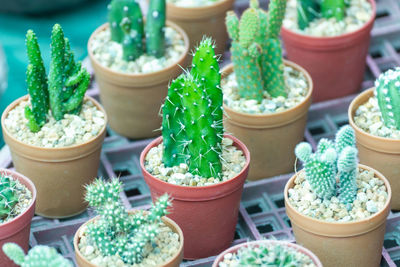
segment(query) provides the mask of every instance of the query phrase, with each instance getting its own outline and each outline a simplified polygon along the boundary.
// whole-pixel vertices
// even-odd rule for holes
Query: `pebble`
[[[306,78],[304,74],[289,66],[285,66],[284,71],[284,76],[288,91],[288,97],[286,98],[281,96],[273,98],[265,91],[263,100],[259,103],[253,99],[245,99],[241,98],[238,92],[236,77],[234,72],[231,73],[221,80],[221,85],[224,97],[224,103],[229,107],[237,111],[252,114],[270,114],[283,111],[296,106],[304,100],[309,88]]]
[[[144,73],[149,73],[161,70],[175,63],[185,51],[185,45],[182,35],[174,29],[166,26],[165,31],[166,48],[165,56],[160,58],[144,54],[134,61],[125,61],[123,58],[123,52],[121,44],[118,43],[111,40],[110,31],[108,27],[103,31],[100,32],[95,36],[90,44],[91,49],[95,58],[103,65],[112,69],[118,72],[135,74]]]
[[[167,0],[168,3],[171,3],[177,6],[184,7],[193,7],[208,6],[222,0]]]
[[[351,0],[350,7],[346,9],[346,17],[342,21],[338,21],[334,18],[327,19],[325,18],[316,19],[310,23],[308,27],[303,30],[299,29],[297,21],[297,0],[288,0],[286,14],[285,18],[283,22],[284,27],[303,34],[314,36],[322,37],[333,36],[337,36],[346,33],[352,32],[358,29],[364,25],[371,18],[372,12],[372,8],[370,3],[366,0]]]

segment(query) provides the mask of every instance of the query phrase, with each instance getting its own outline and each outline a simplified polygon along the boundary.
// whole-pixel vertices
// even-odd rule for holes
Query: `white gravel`
[[[297,70],[289,66],[285,66],[284,71],[284,77],[288,92],[288,96],[287,98],[280,96],[273,99],[265,90],[264,98],[260,104],[255,100],[248,100],[240,97],[237,86],[236,76],[234,72],[231,73],[221,81],[225,104],[236,111],[252,114],[270,114],[283,111],[295,106],[304,100],[307,94],[309,87],[305,75]]]
[[[297,0],[288,0],[286,14],[285,18],[283,22],[284,27],[303,34],[320,37],[337,36],[346,33],[352,32],[358,29],[364,25],[371,18],[372,12],[372,8],[370,3],[366,0],[351,0],[351,4],[349,8],[346,9],[346,17],[342,21],[338,21],[334,18],[327,19],[325,18],[316,19],[310,23],[308,27],[303,30],[299,29],[297,21],[297,11],[296,6]]]
[[[21,103],[11,110],[5,120],[4,123],[7,129],[11,135],[23,143],[35,146],[49,148],[60,147],[64,147],[76,145],[86,142],[97,136],[105,124],[104,113],[97,108],[91,101],[85,101],[79,115],[66,114],[62,120],[57,121],[48,113],[48,122],[43,126],[39,132],[35,133],[31,132],[27,125],[28,120],[25,118],[24,111],[26,105],[30,105],[30,101],[21,101]]]
[[[165,167],[162,161],[163,153],[163,143],[151,149],[146,156],[145,161],[145,167],[148,172],[160,179],[169,183],[185,186],[206,186],[219,183],[233,178],[242,170],[246,163],[246,159],[242,151],[233,146],[233,141],[228,138],[223,138],[222,145],[222,181],[212,177],[207,179],[188,172],[188,164],[180,164],[179,166],[169,167]]]
[[[171,3],[177,6],[182,7],[195,7],[208,6],[213,4],[219,1],[223,1],[221,0],[167,0],[168,3]]]
[[[400,130],[398,130],[394,127],[389,128],[385,126],[379,107],[377,98],[374,96],[369,98],[367,102],[359,106],[355,113],[354,120],[355,124],[363,130],[373,135],[386,138],[396,139],[400,140]]]
[[[339,201],[339,199],[335,196],[330,199],[321,200],[311,189],[310,185],[305,178],[305,172],[299,172],[295,180],[295,186],[288,191],[289,196],[289,200],[292,205],[298,212],[316,219],[332,222],[345,222],[361,220],[370,217],[375,213],[383,209],[387,201],[388,193],[383,181],[376,177],[372,171],[362,170],[358,170],[357,183],[358,188],[356,200],[348,207]]]
[[[144,54],[134,61],[125,61],[123,58],[123,50],[121,44],[113,41],[112,42],[109,28],[108,27],[103,31],[99,32],[92,40],[90,44],[90,48],[92,51],[94,56],[102,65],[112,69],[112,70],[124,73],[138,74],[141,73],[149,73],[161,70],[177,62],[177,61],[185,52],[185,45],[182,35],[174,29],[170,27],[165,27],[166,45],[166,53],[164,57],[158,58],[145,54]]]

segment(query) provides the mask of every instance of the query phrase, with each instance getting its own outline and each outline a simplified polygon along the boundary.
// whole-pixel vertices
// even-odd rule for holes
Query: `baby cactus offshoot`
[[[11,214],[14,208],[18,202],[18,196],[16,190],[16,183],[12,177],[5,175],[0,175],[0,220],[1,220],[5,218]]]
[[[342,21],[345,17],[346,9],[349,5],[350,0],[297,0],[297,18],[298,24],[300,29],[303,30],[308,27],[311,22],[315,19],[323,17],[327,19],[334,18],[338,21]]]

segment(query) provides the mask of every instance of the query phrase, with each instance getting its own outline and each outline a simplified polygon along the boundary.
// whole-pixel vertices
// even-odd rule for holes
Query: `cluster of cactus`
[[[145,26],[144,25],[142,12],[138,1],[130,0],[112,0],[108,7],[109,11],[108,16],[108,20],[110,27],[112,40],[121,44],[123,49],[123,58],[127,61],[132,61],[136,59],[146,52],[148,54],[158,58],[163,56],[165,53],[165,33],[166,11],[166,4],[165,0],[150,0]],[[145,44],[146,48],[144,48],[143,39],[145,39]]]
[[[82,67],[80,62],[75,62],[74,56],[70,48],[69,40],[65,37],[62,29],[59,24],[55,24],[52,31],[51,42],[51,58],[49,75],[47,77],[36,35],[32,30],[28,30],[26,37],[26,43],[29,62],[27,69],[27,81],[28,91],[32,108],[26,105],[25,112],[25,116],[28,120],[28,127],[33,132],[38,132],[46,122],[47,116],[50,108],[53,117],[57,120],[63,119],[65,114],[76,114],[80,112],[83,102],[84,96],[90,82],[90,76],[86,69]]]
[[[223,99],[220,85],[221,77],[218,62],[219,57],[215,55],[213,41],[209,38],[204,38],[196,49],[193,58],[191,72],[187,71],[172,82],[168,90],[168,94],[162,107],[163,116],[162,127],[163,145],[164,143],[163,161],[166,167],[177,166],[182,163],[186,163],[189,167],[190,172],[206,178],[212,177],[217,178],[221,178],[222,167],[221,158],[223,131],[222,119],[223,115],[222,104]]]
[[[88,225],[86,232],[89,242],[99,249],[103,256],[119,255],[123,261],[128,264],[139,264],[143,259],[146,245],[154,240],[158,233],[161,222],[161,218],[167,214],[167,209],[172,205],[167,194],[163,195],[153,204],[148,213],[141,211],[137,211],[133,214],[129,214],[121,202],[119,196],[122,189],[120,181],[115,178],[108,182],[98,179],[86,187],[87,192],[85,198],[89,205],[94,208],[100,216],[99,218]]]
[[[346,8],[350,5],[350,0],[297,0],[297,12],[298,22],[299,28],[303,30],[308,27],[309,23],[313,21],[314,19],[323,17],[326,18],[334,18],[339,21],[344,20]]]
[[[21,247],[14,243],[7,243],[3,245],[3,250],[5,254],[19,266],[24,267],[73,267],[72,263],[59,254],[56,249],[51,247],[40,245],[33,247],[26,256]]]
[[[357,189],[356,176],[357,178],[358,151],[355,145],[355,134],[353,129],[349,125],[345,125],[336,133],[335,143],[327,139],[321,139],[318,145],[316,153],[312,153],[312,149],[309,143],[303,142],[297,145],[295,149],[295,153],[298,159],[302,161],[304,166],[306,178],[315,194],[321,198],[329,198],[338,194],[339,200],[345,204],[350,204],[356,199]],[[339,190],[337,190],[337,177],[339,180]]]
[[[284,68],[281,45],[279,38],[279,34],[284,16],[286,7],[287,0],[271,0],[268,13],[260,8],[258,0],[250,0],[250,7],[246,9],[240,19],[240,21],[233,11],[228,12],[226,18],[226,24],[229,36],[232,40],[231,52],[231,56],[238,85],[238,91],[241,97],[248,99],[254,99],[259,102],[263,99],[265,90],[271,97],[287,96],[287,92],[284,77]]]
[[[375,83],[375,94],[378,100],[379,108],[385,125],[389,128],[395,128],[400,131],[400,68],[398,67],[393,70],[389,70],[379,76]]]
[[[15,206],[18,202],[18,196],[16,190],[16,183],[12,177],[5,175],[1,174],[3,175],[0,175],[0,221],[2,220],[11,214]]]

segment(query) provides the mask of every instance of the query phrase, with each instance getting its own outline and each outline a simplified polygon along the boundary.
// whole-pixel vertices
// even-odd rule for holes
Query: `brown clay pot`
[[[31,221],[34,214],[36,198],[36,189],[34,185],[28,178],[23,175],[13,171],[5,169],[0,169],[0,173],[10,176],[15,179],[28,188],[28,189],[32,194],[32,201],[28,208],[24,212],[20,214],[12,220],[8,222],[4,223],[0,223],[0,266],[5,267],[14,267],[18,266],[4,254],[2,248],[5,243],[12,242],[17,244],[23,248],[26,253],[29,247],[29,241]]]
[[[230,133],[241,140],[249,150],[252,156],[248,178],[250,180],[257,180],[282,174],[291,172],[293,169],[295,158],[293,151],[297,143],[303,140],[309,106],[311,105],[311,96],[313,89],[313,83],[308,73],[301,67],[289,61],[285,61],[285,65],[291,66],[303,73],[306,77],[309,87],[306,97],[301,103],[296,106],[282,112],[271,114],[249,114],[236,111],[224,104],[225,117],[224,120],[224,127],[228,133]],[[222,69],[223,77],[227,76],[233,72],[233,65],[231,64]]]
[[[294,181],[297,175],[293,175],[286,184],[284,192],[286,212],[291,222],[295,238],[297,243],[311,250],[321,261],[325,267],[334,267],[341,266],[356,267],[360,266],[367,267],[378,267],[380,263],[385,230],[386,219],[390,210],[390,204],[392,193],[389,183],[383,175],[377,171],[367,166],[359,164],[359,168],[366,170],[372,170],[378,178],[384,181],[388,194],[388,199],[383,209],[366,219],[352,222],[327,222],[306,216],[299,212],[289,203],[288,196],[288,190],[294,186]]]
[[[196,47],[202,39],[204,35],[207,36],[212,37],[216,43],[215,54],[221,54],[225,53],[228,36],[225,24],[225,20],[226,12],[233,9],[234,0],[220,0],[211,5],[200,7],[181,7],[171,3],[167,3],[167,18],[181,27],[188,34],[190,42],[190,47]]]
[[[356,135],[357,147],[358,147],[360,163],[370,166],[380,171],[389,181],[394,192],[400,192],[400,182],[399,178],[400,172],[399,165],[400,167],[400,140],[385,138],[373,135],[366,132],[355,124],[354,119],[353,120],[355,113],[359,106],[367,102],[369,98],[373,96],[375,88],[371,88],[358,95],[351,103],[348,110],[349,123],[355,131]],[[393,197],[391,207],[394,210],[400,210],[400,194],[394,194]]]
[[[180,264],[183,258],[184,237],[181,228],[172,220],[164,216],[162,219],[164,223],[176,233],[179,234],[180,246],[176,254],[167,262],[159,266],[161,267],[179,267]],[[78,247],[80,241],[80,237],[82,236],[84,228],[86,228],[87,224],[98,218],[98,217],[93,218],[87,222],[80,226],[80,227],[77,231],[74,236],[74,247],[76,260],[78,267],[98,267],[97,265],[93,264],[86,259],[81,253]],[[135,212],[134,210],[128,212],[131,214]]]
[[[229,253],[235,253],[240,249],[244,247],[251,246],[267,245],[276,246],[288,247],[292,248],[301,253],[306,255],[307,256],[312,260],[316,267],[321,267],[323,266],[319,259],[309,250],[299,245],[285,241],[277,240],[256,240],[258,241],[253,241],[236,245],[226,250],[220,254],[218,256],[214,261],[212,267],[219,267],[219,263],[224,261],[224,256]]]
[[[10,150],[14,166],[17,171],[25,175],[31,179],[37,188],[37,192],[36,213],[44,217],[57,218],[71,217],[82,212],[87,208],[83,198],[85,190],[84,185],[89,183],[96,177],[100,161],[100,153],[106,130],[106,125],[96,137],[84,143],[68,147],[54,148],[46,148],[34,146],[23,143],[12,136],[4,125],[4,121],[10,111],[21,102],[28,99],[28,94],[11,103],[2,114],[1,122],[4,139]],[[99,103],[91,97],[87,96],[85,98],[93,102],[99,110],[105,114],[105,120],[107,124],[106,113]]]
[[[372,16],[368,22],[356,31],[332,37],[318,37],[310,36],[298,33],[283,27],[281,32],[288,59],[304,67],[310,74],[313,80],[315,88],[313,95],[313,101],[317,102],[349,95],[357,92],[361,87],[366,64],[366,58],[368,51],[370,40],[370,33],[372,29],[376,12],[375,0],[369,0],[372,6]]]
[[[171,22],[167,21],[167,25],[179,32],[184,40],[185,46],[185,52],[177,59],[175,63],[159,71],[142,74],[130,74],[118,72],[102,65],[95,58],[90,48],[94,36],[108,28],[108,23],[103,24],[92,33],[88,43],[88,52],[91,63],[95,73],[95,78],[100,90],[100,98],[109,118],[109,125],[115,132],[126,137],[133,138],[145,138],[159,135],[159,131],[154,131],[161,127],[161,118],[159,114],[160,107],[166,96],[169,82],[183,72],[180,66],[185,65],[187,56],[189,49],[189,41],[185,32],[178,26]]]
[[[194,259],[203,258],[216,255],[228,247],[229,247],[233,239],[238,216],[239,206],[244,183],[246,179],[249,167],[250,154],[244,144],[237,139],[229,135],[224,136],[233,140],[236,147],[242,151],[246,158],[246,164],[240,173],[235,177],[227,181],[213,185],[200,187],[192,187],[176,185],[168,183],[157,178],[150,174],[144,167],[144,161],[147,154],[151,148],[159,145],[162,141],[162,136],[151,142],[142,152],[140,158],[141,169],[145,180],[150,189],[152,198],[154,200],[166,192],[171,196],[173,209],[168,217],[174,220],[182,228],[185,238],[184,259]]]

